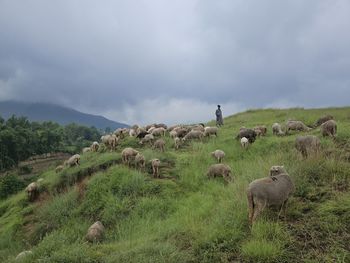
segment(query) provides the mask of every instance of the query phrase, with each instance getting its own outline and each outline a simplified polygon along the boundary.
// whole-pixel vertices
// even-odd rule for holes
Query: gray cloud
[[[223,104],[231,111],[276,105],[281,107],[291,105],[310,107],[347,105],[350,98],[350,36],[347,31],[350,26],[350,2],[346,0],[330,1],[325,0],[255,1],[244,0],[202,1],[197,0],[161,1],[70,1],[49,2],[44,0],[24,1],[0,1],[0,100],[9,99],[52,102],[94,113],[100,113],[128,123],[153,121],[155,116],[163,121],[168,119],[175,122],[205,120],[203,112],[207,112],[218,103]],[[184,114],[181,107],[192,108],[191,114]]]

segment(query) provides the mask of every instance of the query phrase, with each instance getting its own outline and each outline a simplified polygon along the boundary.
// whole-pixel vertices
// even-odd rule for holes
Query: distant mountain
[[[110,120],[102,116],[95,115],[83,113],[73,109],[53,104],[43,103],[31,103],[12,101],[0,101],[0,116],[5,119],[7,119],[13,115],[19,116],[23,116],[27,117],[31,121],[53,121],[63,125],[71,123],[76,123],[82,125],[89,126],[93,126],[99,129],[103,129],[103,130],[107,127],[114,129],[122,127],[128,127],[128,125]]]

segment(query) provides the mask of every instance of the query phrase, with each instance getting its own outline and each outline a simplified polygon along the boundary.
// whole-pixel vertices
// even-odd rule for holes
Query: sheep
[[[90,147],[92,152],[97,152],[99,148],[99,143],[96,141],[94,141]]]
[[[283,167],[285,166],[272,166],[270,169],[269,174],[271,177],[276,175],[281,174],[283,173],[288,174],[285,168]]]
[[[39,184],[37,182],[34,182],[30,183],[25,189],[26,194],[27,192],[28,199],[30,202],[35,201],[36,197],[37,198],[39,194]]]
[[[151,131],[151,134],[155,136],[165,136],[166,129],[165,129],[162,127],[158,128],[156,128]]]
[[[168,127],[166,127],[168,126],[162,123],[158,124],[155,124],[155,127],[158,128],[164,128],[166,131]]]
[[[301,131],[309,131],[312,129],[308,127],[302,122],[301,121],[289,120],[288,122],[287,120],[286,127],[286,134],[288,134],[290,130]]]
[[[123,138],[124,135],[123,130],[122,128],[118,128],[112,133],[115,135],[120,138]],[[103,136],[102,135],[101,140],[103,143],[104,143],[102,139],[102,137],[105,137]]]
[[[102,240],[103,238],[105,229],[103,225],[100,221],[96,221],[95,223],[90,226],[85,237],[85,239],[89,242],[98,242]]]
[[[248,139],[249,143],[253,143],[256,139],[257,134],[256,133],[254,130],[245,128],[241,130],[240,131],[236,138],[239,139],[244,138],[242,137],[246,137]]]
[[[245,149],[249,146],[249,141],[246,137],[242,137],[240,141],[241,145],[242,148]]]
[[[155,124],[149,124],[151,125],[146,125],[145,128],[146,132],[147,131],[151,128],[153,128],[151,127],[155,128]]]
[[[193,139],[197,139],[202,140],[203,136],[204,138],[204,133],[200,131],[198,131],[192,130],[183,137],[182,140],[184,143],[187,140]]]
[[[109,135],[105,135],[101,137],[102,144],[103,143],[104,143],[106,147],[110,149],[111,151],[115,149],[117,145],[119,138],[117,135],[113,134],[112,135],[108,134]],[[120,134],[119,136],[121,136]]]
[[[141,171],[145,169],[145,158],[143,154],[141,153],[137,153],[135,157],[135,162],[136,168],[137,166],[140,170]]]
[[[315,122],[314,127],[317,127],[330,120],[334,120],[334,117],[331,115],[326,115],[320,118]]]
[[[129,137],[136,137],[137,136],[136,129],[130,129],[129,132]]]
[[[158,159],[152,159],[151,162],[153,174],[154,178],[160,178],[159,169],[160,164],[160,160]]]
[[[64,165],[59,165],[55,168],[55,172],[57,173],[61,172],[64,168]]]
[[[163,139],[160,139],[156,140],[153,146],[154,149],[158,149],[162,152],[166,151],[165,150],[165,141]]]
[[[145,137],[141,139],[139,143],[141,145],[145,144],[146,143],[152,144],[153,140],[154,140],[154,136],[152,134],[148,134],[144,136]]]
[[[199,131],[204,132],[205,130],[204,126],[200,125],[196,125],[192,127],[192,131]]]
[[[265,136],[267,132],[267,129],[265,125],[259,125],[261,126],[257,126],[252,129],[257,133],[258,136],[262,135],[260,136]]]
[[[174,138],[178,137],[178,135],[176,131],[175,130],[171,130],[173,131],[170,131],[169,136],[170,134],[170,137],[174,139]]]
[[[129,167],[130,165],[130,163],[135,157],[139,152],[136,150],[130,147],[128,147],[124,149],[123,150],[121,154],[122,154],[122,161],[123,163],[128,165]]]
[[[173,130],[177,132],[177,137],[182,138],[187,135],[187,134],[189,131],[188,129],[183,127],[179,127],[179,129],[175,129]]]
[[[216,150],[212,152],[211,151],[211,155],[219,162],[217,163],[221,163],[223,159],[225,156],[225,152],[221,150]]]
[[[65,160],[65,165],[71,167],[75,165],[76,166],[80,165],[80,158],[81,158],[79,154],[76,154],[72,156],[66,161]]]
[[[337,129],[337,125],[335,121],[333,120],[329,120],[321,124],[321,132],[322,136],[329,136],[334,138],[336,135]]]
[[[147,131],[140,131],[136,137],[136,138],[141,139],[145,137],[145,136],[149,134]]]
[[[221,163],[219,164],[214,164],[209,167],[207,172],[207,176],[208,178],[212,177],[216,177],[220,176],[223,177],[226,182],[234,181],[233,180],[232,175],[231,168],[227,165]]]
[[[295,148],[301,153],[304,158],[308,157],[312,152],[317,153],[319,153],[318,152],[320,148],[320,139],[317,137],[312,135],[308,135],[306,136],[298,136],[295,141]]]
[[[175,149],[179,149],[181,145],[181,139],[179,137],[175,137],[174,140],[174,145]]]
[[[216,127],[210,127],[208,126],[204,128],[204,136],[206,137],[210,137],[211,135],[215,135],[217,138],[218,134],[218,128]]]
[[[157,128],[154,126],[153,126],[146,130],[147,132],[152,133],[153,130]]]
[[[278,205],[281,206],[281,210],[284,209],[285,211],[286,204],[289,197],[295,190],[294,184],[288,174],[282,171],[277,173],[279,174],[255,180],[250,183],[247,190],[247,195],[249,211],[249,220],[250,224],[253,224],[257,217],[263,210],[267,206],[274,206]]]
[[[278,123],[274,123],[272,126],[272,130],[274,135],[276,135],[280,136],[284,135],[283,131],[282,130],[281,125]]]
[[[82,153],[86,153],[91,151],[91,148],[89,147],[85,147],[82,149]]]
[[[28,251],[23,251],[18,254],[15,259],[15,261],[21,261],[28,256],[32,255],[34,253],[30,250],[26,250]]]

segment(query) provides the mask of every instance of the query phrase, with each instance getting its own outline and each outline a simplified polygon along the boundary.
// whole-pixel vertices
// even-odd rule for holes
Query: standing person
[[[216,106],[218,107],[215,113],[216,115],[216,125],[219,126],[223,125],[223,121],[222,112],[220,107],[222,106],[218,105]]]

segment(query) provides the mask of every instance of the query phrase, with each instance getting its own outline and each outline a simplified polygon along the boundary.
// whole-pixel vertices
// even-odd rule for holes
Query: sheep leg
[[[266,203],[261,203],[263,202],[259,201],[256,204],[256,209],[255,207],[254,213],[252,219],[252,223],[256,220],[257,216],[262,212],[265,207]]]
[[[282,212],[283,214],[283,216],[286,221],[286,211],[287,203],[288,199],[284,201],[281,206],[278,216],[279,219],[281,214]]]

